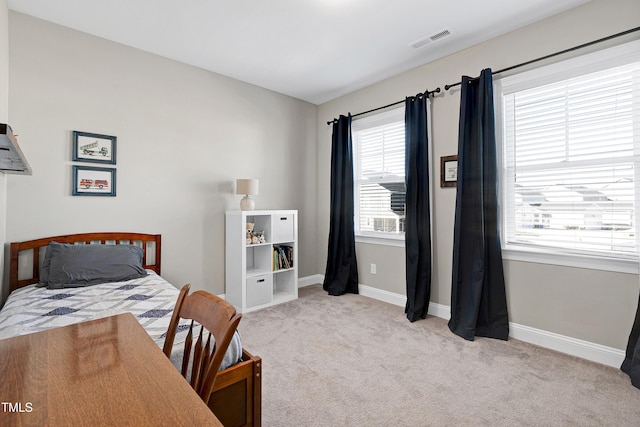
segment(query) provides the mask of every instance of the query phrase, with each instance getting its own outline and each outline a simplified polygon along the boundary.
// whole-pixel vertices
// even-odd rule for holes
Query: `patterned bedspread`
[[[131,312],[158,345],[162,348],[179,290],[149,269],[149,276],[122,282],[105,283],[86,287],[57,289],[38,288],[34,285],[23,287],[11,293],[0,313],[0,339],[21,335],[127,312]],[[221,369],[231,366],[240,359],[243,350],[237,331],[225,357]],[[174,353],[181,353],[186,333],[181,333],[188,326],[180,324],[174,345]],[[175,364],[179,358],[172,356]]]

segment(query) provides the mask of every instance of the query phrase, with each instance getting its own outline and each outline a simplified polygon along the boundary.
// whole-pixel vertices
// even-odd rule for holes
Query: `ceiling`
[[[588,0],[238,0],[7,0],[9,9],[221,74],[319,105],[340,96],[584,3]],[[445,31],[451,34],[433,41],[432,37]]]

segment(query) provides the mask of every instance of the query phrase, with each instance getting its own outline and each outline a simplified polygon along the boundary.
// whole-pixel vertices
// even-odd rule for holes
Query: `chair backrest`
[[[222,299],[212,294],[202,290],[196,291],[189,295],[190,284],[187,284],[181,289],[166,336],[163,350],[166,356],[170,358],[176,333],[181,319],[190,319],[191,323],[185,342],[181,374],[188,379],[191,385],[205,403],[208,403],[218,371],[242,316],[236,313],[234,306]]]

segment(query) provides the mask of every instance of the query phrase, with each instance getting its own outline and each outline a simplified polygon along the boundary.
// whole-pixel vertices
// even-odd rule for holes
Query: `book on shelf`
[[[293,268],[293,247],[286,245],[274,245],[273,250],[273,271]]]

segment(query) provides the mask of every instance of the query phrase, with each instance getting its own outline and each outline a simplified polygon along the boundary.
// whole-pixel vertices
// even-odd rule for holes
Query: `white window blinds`
[[[622,61],[616,56],[618,62],[629,62],[623,65],[599,62],[595,66],[555,67],[557,73],[542,69],[532,78],[506,78],[502,80],[503,166],[502,182],[504,191],[503,241],[506,247],[514,245],[583,254],[621,258],[634,258],[637,252],[636,206],[639,200],[640,166],[640,61],[632,58]]]
[[[399,235],[404,233],[405,201],[405,140],[404,107],[353,121],[352,130],[354,153],[354,187],[356,233],[363,235]]]

